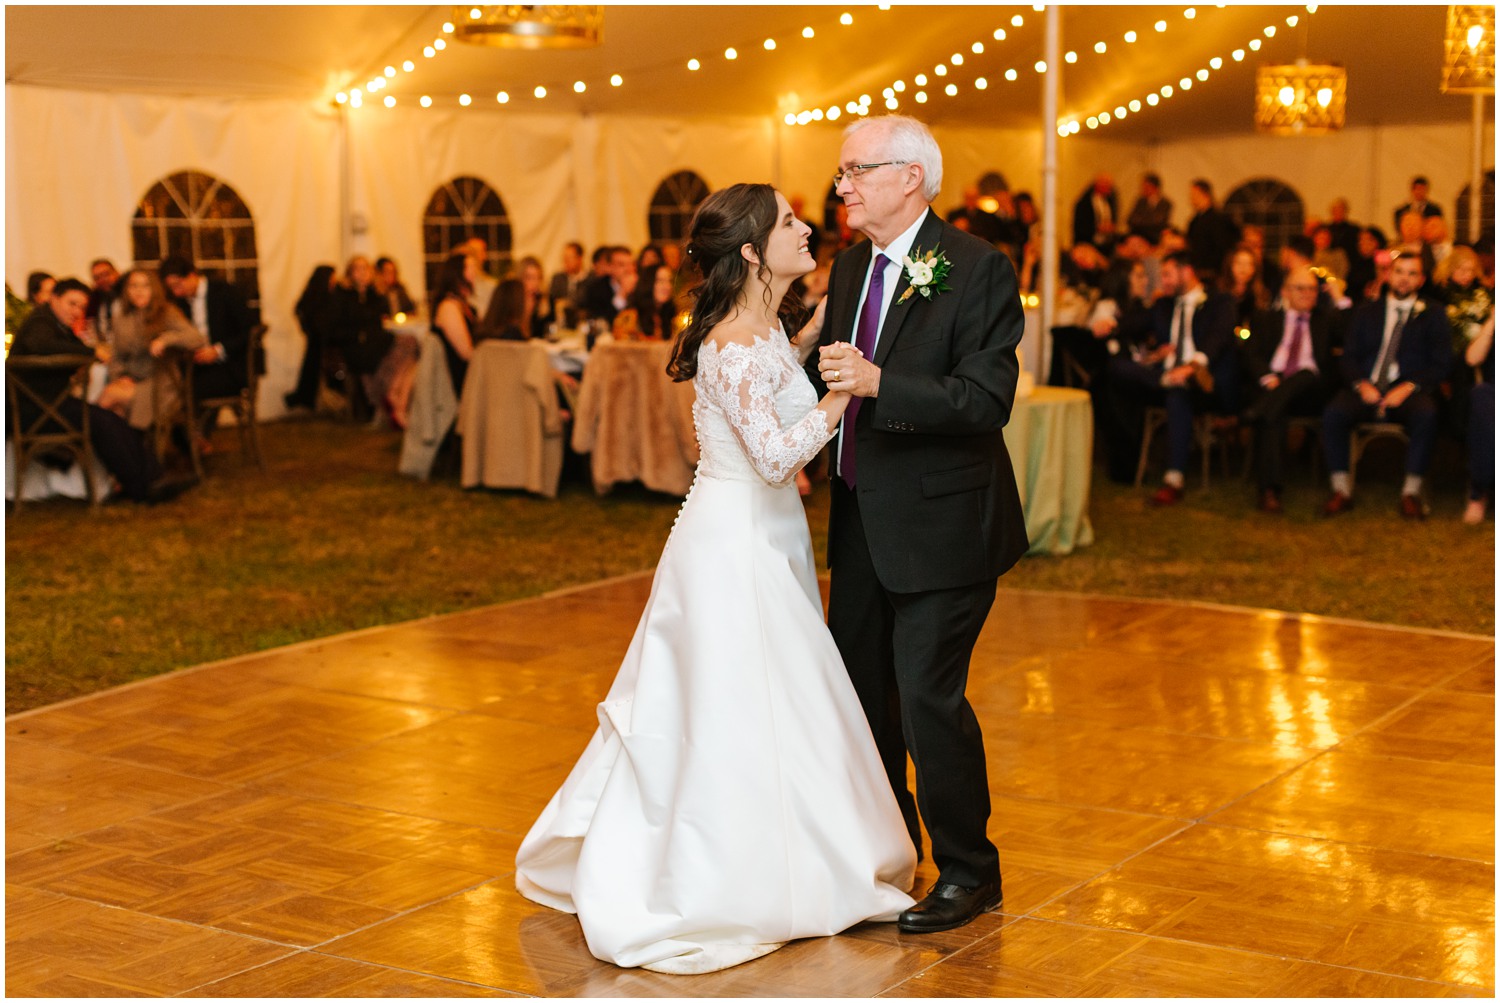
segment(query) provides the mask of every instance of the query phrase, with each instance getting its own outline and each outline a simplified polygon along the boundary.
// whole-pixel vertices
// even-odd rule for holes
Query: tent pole
[[[1481,196],[1483,184],[1483,139],[1485,119],[1485,94],[1476,92],[1473,96],[1472,115],[1471,157],[1471,178],[1469,194],[1469,224],[1467,238],[1470,243],[1477,241],[1481,233]],[[1452,238],[1456,240],[1460,237],[1455,233]]]
[[[1060,54],[1061,39],[1060,5],[1050,3],[1046,9],[1044,58],[1048,71],[1043,75],[1042,102],[1043,180],[1042,189],[1042,246],[1039,266],[1041,282],[1037,335],[1040,341],[1035,359],[1038,369],[1033,375],[1038,384],[1045,382],[1050,371],[1050,334],[1056,301],[1058,270],[1058,207],[1057,192],[1058,146],[1057,122],[1062,69]]]
[[[339,177],[339,232],[341,263],[348,261],[352,257],[350,226],[350,178],[351,172],[348,130],[349,126],[348,109],[341,105],[338,109],[339,121],[339,146],[338,155]]]

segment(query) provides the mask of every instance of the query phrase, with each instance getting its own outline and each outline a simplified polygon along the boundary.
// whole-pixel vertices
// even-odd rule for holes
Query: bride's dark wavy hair
[[[740,183],[711,194],[698,208],[689,227],[689,241],[686,251],[690,263],[702,279],[691,291],[695,301],[690,322],[679,335],[666,371],[675,382],[691,380],[696,373],[698,354],[706,335],[734,310],[750,270],[750,263],[741,253],[741,248],[749,243],[757,258],[756,276],[763,284],[768,307],[772,296],[765,259],[767,242],[776,222],[777,208],[775,189],[771,185]]]

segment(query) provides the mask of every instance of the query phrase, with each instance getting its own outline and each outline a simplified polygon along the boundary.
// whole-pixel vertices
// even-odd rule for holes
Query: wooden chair
[[[1229,453],[1230,437],[1216,429],[1214,423],[1217,416],[1205,413],[1193,416],[1193,439],[1202,456],[1202,485],[1205,489],[1209,486],[1212,455],[1214,446],[1219,446],[1221,453],[1221,467],[1225,477],[1229,477]],[[1163,428],[1168,420],[1165,407],[1153,406],[1145,409],[1143,422],[1142,439],[1135,481],[1135,486],[1140,487],[1143,483],[1152,441],[1157,430]]]
[[[10,436],[15,456],[16,481],[13,511],[19,513],[23,499],[25,472],[32,459],[58,452],[69,453],[82,470],[91,506],[100,504],[100,492],[94,480],[94,464],[89,425],[89,408],[85,403],[80,410],[81,417],[76,424],[63,415],[62,408],[67,400],[79,396],[78,390],[95,358],[91,355],[70,355],[8,357],[5,364],[8,401],[12,424]],[[27,373],[69,372],[73,377],[58,394],[49,399],[24,380]],[[40,414],[31,422],[24,422],[21,415],[22,401],[40,408]]]
[[[200,427],[205,427],[202,420],[204,416],[219,409],[228,408],[234,413],[240,440],[242,460],[253,458],[258,468],[265,470],[258,437],[257,404],[262,355],[262,342],[268,327],[259,323],[251,330],[247,354],[247,375],[245,387],[234,395],[193,400],[194,419]]]
[[[170,347],[158,361],[157,373],[150,390],[155,396],[153,411],[154,415],[153,442],[158,461],[163,461],[171,445],[174,430],[180,428],[194,472],[201,479],[203,472],[199,445],[197,411],[192,402],[192,369],[194,364],[191,350]]]
[[[1393,422],[1366,422],[1356,424],[1350,432],[1350,444],[1349,475],[1351,492],[1355,483],[1357,463],[1365,450],[1373,441],[1384,438],[1395,438],[1409,445],[1410,439],[1403,426]]]

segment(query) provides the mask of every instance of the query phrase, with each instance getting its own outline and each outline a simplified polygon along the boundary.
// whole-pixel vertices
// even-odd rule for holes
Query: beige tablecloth
[[[574,419],[572,446],[579,453],[591,453],[592,478],[597,493],[606,493],[615,482],[639,481],[652,490],[683,496],[691,485],[699,454],[692,419],[693,389],[690,382],[675,383],[664,373],[671,346],[661,342],[600,342],[592,349],[584,372]]]
[[[1083,390],[1038,385],[1028,397],[1018,399],[1003,434],[1014,465],[1031,546],[1028,553],[1061,555],[1094,542],[1088,514],[1092,466],[1093,417],[1089,395]]]

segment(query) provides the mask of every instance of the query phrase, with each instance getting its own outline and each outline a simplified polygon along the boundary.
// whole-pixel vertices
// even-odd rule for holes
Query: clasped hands
[[[1401,382],[1390,388],[1382,395],[1377,387],[1368,380],[1359,385],[1358,392],[1363,402],[1367,405],[1377,406],[1382,415],[1388,410],[1401,407],[1416,389],[1415,384],[1408,382]]]
[[[819,348],[819,374],[829,390],[843,392],[862,397],[878,397],[881,370],[863,356],[857,347],[848,342],[835,342]]]

